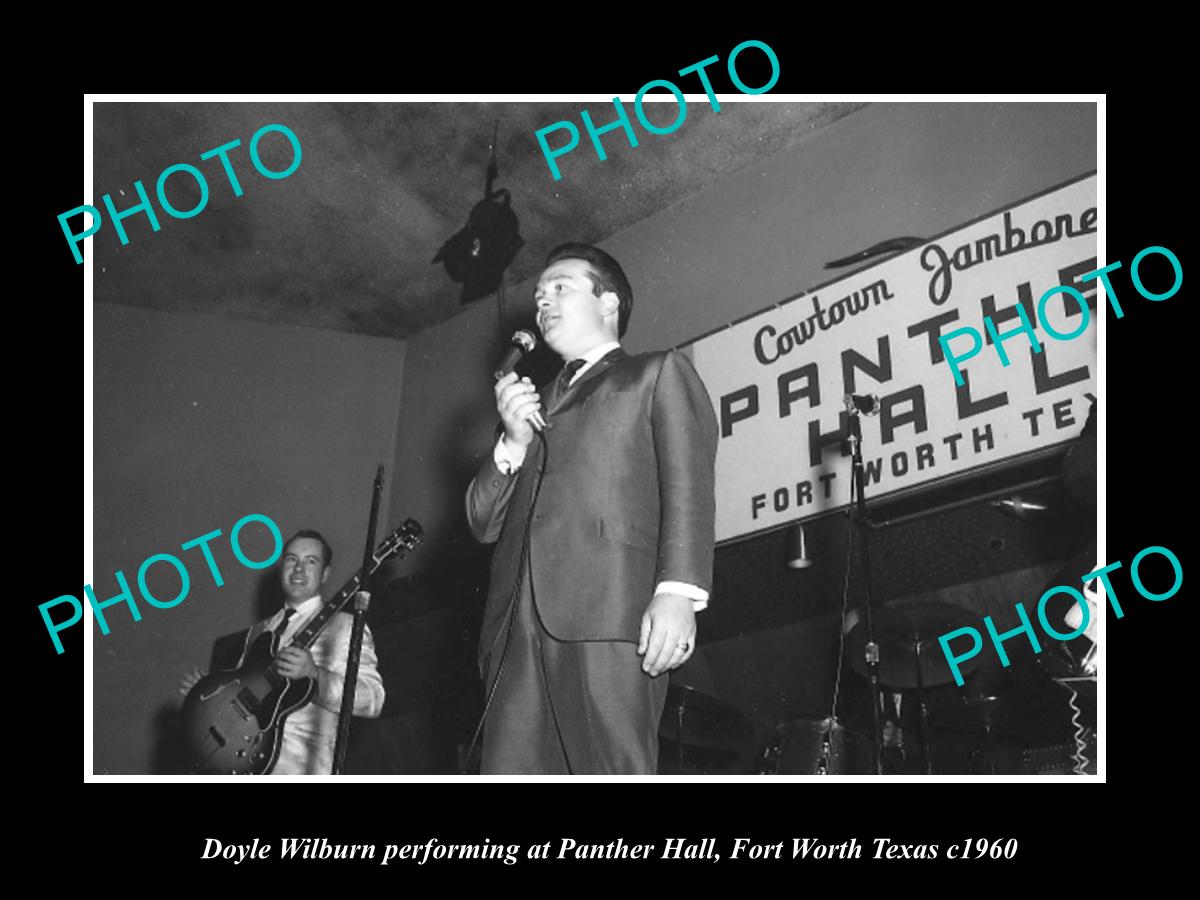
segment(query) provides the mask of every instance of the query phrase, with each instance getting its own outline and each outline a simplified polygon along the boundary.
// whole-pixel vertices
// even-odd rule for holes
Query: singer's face
[[[535,299],[538,308],[537,323],[547,345],[561,357],[567,360],[577,358],[599,344],[616,339],[617,296],[609,291],[597,297],[588,262],[576,259],[563,259],[552,264],[542,273],[535,291]]]
[[[286,599],[289,603],[300,603],[320,592],[322,586],[329,576],[330,568],[324,563],[324,548],[318,540],[312,538],[298,537],[285,546],[280,566],[281,583]]]

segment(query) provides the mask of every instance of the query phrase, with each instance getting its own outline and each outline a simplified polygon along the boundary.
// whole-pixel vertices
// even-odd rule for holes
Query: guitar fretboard
[[[312,644],[335,614],[342,610],[358,590],[364,578],[361,568],[320,610],[293,639],[289,645],[305,649]],[[414,519],[408,519],[377,547],[365,578],[369,579],[392,556],[402,557],[419,544],[422,538],[422,528]]]

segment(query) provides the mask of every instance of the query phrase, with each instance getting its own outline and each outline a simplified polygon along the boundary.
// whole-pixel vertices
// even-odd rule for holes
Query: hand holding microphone
[[[536,347],[536,338],[528,330],[518,330],[511,339],[512,345],[500,362],[494,374],[496,380],[494,388],[498,412],[504,424],[507,441],[524,449],[532,442],[535,429],[540,432],[547,426],[540,412],[540,396],[529,378],[519,378],[513,370],[522,357]]]

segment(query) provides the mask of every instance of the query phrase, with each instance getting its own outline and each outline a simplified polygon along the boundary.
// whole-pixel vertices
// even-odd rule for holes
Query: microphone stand
[[[869,549],[869,519],[865,496],[865,475],[861,450],[862,438],[860,424],[860,414],[851,396],[847,395],[845,402],[850,434],[848,439],[852,452],[852,478],[856,499],[849,512],[852,526],[856,526],[861,536],[865,584],[865,620],[867,628],[867,638],[865,656],[872,707],[873,741],[872,746],[873,766],[877,775],[882,775],[882,757],[883,743],[879,673],[879,646],[876,640],[873,618],[873,598]]]
[[[348,743],[351,718],[352,720],[361,650],[365,628],[365,618],[370,599],[369,580],[373,562],[379,504],[383,485],[384,466],[379,464],[375,478],[361,578],[355,597],[352,628],[344,680],[343,694],[340,708],[332,771],[334,775],[342,775]]]

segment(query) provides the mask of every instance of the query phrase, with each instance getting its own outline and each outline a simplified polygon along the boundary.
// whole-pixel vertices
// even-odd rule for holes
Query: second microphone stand
[[[872,755],[875,774],[882,775],[883,741],[879,671],[879,646],[876,640],[873,615],[873,597],[869,548],[869,520],[865,494],[865,475],[861,450],[862,438],[860,423],[860,410],[849,394],[845,399],[852,458],[852,489],[856,497],[849,510],[851,521],[851,531],[857,530],[861,536],[863,565],[865,584],[865,619],[867,630],[865,657],[872,708],[872,724],[873,728]]]
[[[369,586],[370,574],[373,570],[376,531],[380,501],[383,485],[384,467],[379,463],[373,486],[372,498],[361,578],[355,596],[352,628],[345,672],[343,692],[340,708],[332,773],[339,776],[343,772],[348,746],[350,727],[353,713],[361,651],[366,625],[366,615],[370,599]]]

